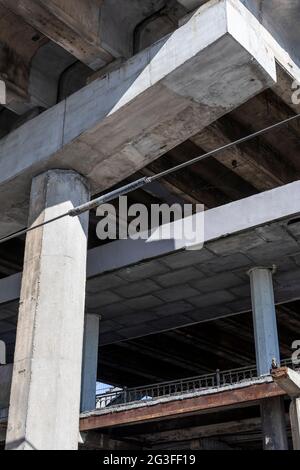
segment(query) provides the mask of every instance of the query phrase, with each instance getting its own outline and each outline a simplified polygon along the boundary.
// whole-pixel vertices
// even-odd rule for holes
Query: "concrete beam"
[[[37,231],[31,232],[27,235],[21,296],[14,361],[6,444],[8,450],[75,450],[78,445],[78,425],[80,402],[80,394],[85,294],[88,214],[72,220],[61,219],[56,226],[50,224]],[[74,172],[61,170],[52,170],[36,177],[33,181],[29,225],[40,223],[49,218],[58,216],[78,204],[88,202],[89,192],[82,177]]]
[[[218,161],[250,183],[258,190],[264,191],[289,182],[294,179],[295,172],[293,168],[288,166],[285,161],[280,161],[268,147],[260,145],[258,150],[257,142],[249,142],[244,144],[223,152],[215,157]],[[207,152],[211,151],[219,147],[224,146],[235,140],[241,138],[245,133],[239,131],[238,124],[228,118],[215,123],[196,135],[191,139],[195,144]]]
[[[211,1],[177,30],[127,62],[119,69],[92,83],[69,98],[13,132],[1,141],[0,158],[1,171],[0,182],[0,200],[2,211],[0,236],[25,225],[29,189],[32,176],[46,169],[56,167],[73,169],[90,179],[93,193],[104,190],[150,163],[172,148],[266,88],[273,85],[276,78],[274,54],[268,47],[262,47],[264,33],[261,26],[244,7],[236,9],[231,0]]]
[[[174,442],[187,441],[198,438],[203,438],[219,436],[224,436],[231,434],[253,432],[260,430],[261,424],[261,418],[249,418],[251,419],[240,420],[200,426],[195,426],[190,428],[186,428],[175,430],[157,432],[143,435],[143,439],[145,439],[147,443],[151,443],[151,445],[158,445],[169,442]]]
[[[1,0],[2,4],[7,8],[24,19],[28,23],[94,70],[98,70],[111,62],[116,58],[130,58],[133,53],[134,35],[135,27],[145,19],[161,9],[164,5],[163,0],[144,0],[142,9],[139,0],[122,0],[122,8],[121,10],[119,0],[46,0],[20,0],[12,2],[8,0]]]
[[[294,450],[300,450],[300,383],[300,373],[286,367],[282,367],[272,371],[272,375],[274,382],[278,384],[280,388],[292,398],[289,411],[292,433],[293,446]]]
[[[31,26],[23,21],[21,17],[6,9],[0,2],[0,74],[6,85],[7,90],[4,105],[18,115],[22,115],[37,107],[46,109],[57,104],[58,83],[63,71],[77,60],[50,41]],[[23,123],[17,121],[17,127]],[[10,2],[10,4],[16,5],[16,2]]]
[[[272,376],[274,380],[289,396],[294,397],[300,397],[300,373],[286,367],[282,367],[272,371]]]
[[[287,218],[293,218],[300,214],[299,202],[300,198],[300,180],[293,183],[216,208],[204,212],[204,244],[232,235]],[[105,245],[92,249],[88,252],[87,277],[91,278],[109,272],[181,250],[197,248],[197,244],[191,246],[190,241],[185,239],[180,241],[168,240],[152,243],[147,240],[128,240],[115,241]],[[15,275],[0,279],[0,304],[8,303],[17,300],[20,295],[20,288],[22,272]],[[203,212],[195,216],[203,219]],[[260,210],[256,211],[258,206]]]
[[[299,42],[298,25],[300,16],[297,2],[289,2],[287,3],[282,0],[273,0],[273,2],[266,2],[262,5],[261,0],[240,0],[240,2],[235,2],[237,9],[239,4],[245,6],[254,17],[258,19],[265,29],[264,39],[274,51],[277,62],[283,69],[300,82],[300,71],[299,67],[300,63],[299,56]],[[177,0],[189,13],[197,8],[208,3],[210,0]]]
[[[113,59],[112,55],[102,47],[99,35],[99,30],[101,18],[101,9],[102,0],[86,0],[83,2],[80,0],[54,0],[48,1],[40,0],[36,1],[32,0],[20,0],[12,2],[9,0],[1,0],[0,3],[15,14],[20,16],[29,24],[44,34],[74,55],[80,60],[95,69],[99,68],[109,62]]]

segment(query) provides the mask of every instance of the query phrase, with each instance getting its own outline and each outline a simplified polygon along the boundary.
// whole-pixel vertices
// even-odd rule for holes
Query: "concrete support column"
[[[280,357],[278,335],[274,297],[272,277],[272,269],[258,267],[253,269],[249,272],[251,285],[252,306],[256,353],[256,362],[259,375],[269,374],[273,358],[279,365]]]
[[[67,217],[28,233],[26,240],[26,245],[19,314],[6,444],[6,449],[23,450],[73,450],[78,448],[80,396],[85,294],[88,218],[87,213],[75,218]],[[52,170],[34,178],[32,184],[29,219],[29,226],[43,222],[89,200],[89,192],[85,180],[74,171]]]
[[[81,395],[81,412],[91,411],[95,409],[95,400],[97,376],[98,358],[99,336],[99,323],[100,319],[99,316],[88,314],[85,317],[84,341],[83,346],[82,378]]]
[[[276,315],[272,277],[272,269],[261,267],[257,267],[249,271],[251,287],[252,305],[257,369],[259,375],[269,374],[273,358],[279,365],[280,361],[280,357]],[[264,450],[284,450],[288,448],[284,409],[283,398],[273,398],[261,401],[261,411],[264,445]]]
[[[293,449],[296,450],[300,450],[300,397],[295,397],[297,398],[292,398],[292,401],[290,405],[290,410],[289,412],[292,431]]]
[[[264,450],[288,450],[288,446],[286,426],[285,416],[284,403],[283,399],[279,397],[275,397],[262,400],[260,405],[261,413],[263,437],[263,446]]]

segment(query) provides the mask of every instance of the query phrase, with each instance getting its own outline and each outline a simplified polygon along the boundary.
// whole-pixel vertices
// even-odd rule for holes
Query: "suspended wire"
[[[285,125],[300,118],[300,114],[298,114],[293,116],[263,129],[250,134],[244,137],[199,156],[152,176],[148,177],[144,177],[101,196],[85,204],[81,205],[66,212],[57,217],[48,220],[20,231],[11,234],[0,239],[0,244],[2,244],[13,239],[17,238],[30,232],[66,217],[75,217],[98,207],[103,204],[110,202],[120,197],[130,193],[164,177],[188,167],[231,148],[256,138]]]

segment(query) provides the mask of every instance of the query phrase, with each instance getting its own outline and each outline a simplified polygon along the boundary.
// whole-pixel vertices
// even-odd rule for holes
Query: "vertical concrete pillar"
[[[6,364],[6,343],[5,345],[4,341],[0,340],[0,366]]]
[[[75,218],[67,217],[42,227],[27,234],[14,364],[6,444],[6,449],[21,450],[77,450],[78,442],[83,333],[84,319],[88,217],[87,213]],[[29,226],[35,225],[60,215],[70,209],[89,200],[89,191],[83,178],[73,171],[51,170],[33,179],[30,203]]]
[[[273,358],[279,365],[280,359],[279,344],[277,326],[273,287],[272,276],[272,269],[260,267],[256,267],[249,271],[251,287],[252,305],[257,369],[259,375],[269,374]],[[264,446],[264,450],[284,450],[288,448],[283,399],[279,398],[262,400],[261,405],[261,411],[263,432]]]
[[[95,400],[97,376],[98,357],[99,337],[99,316],[88,314],[85,317],[84,341],[83,346],[82,378],[81,395],[81,412],[91,411],[95,409]]]
[[[292,398],[292,401],[290,405],[290,419],[292,432],[293,448],[295,450],[300,450],[300,397],[295,397],[297,398]]]

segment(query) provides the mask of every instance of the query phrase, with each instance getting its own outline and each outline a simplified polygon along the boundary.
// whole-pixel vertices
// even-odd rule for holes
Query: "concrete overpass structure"
[[[120,240],[103,243],[96,236],[97,213],[62,219],[0,246],[0,338],[7,346],[7,363],[14,364],[9,404],[4,396],[2,408],[9,408],[6,449],[74,449],[78,448],[79,410],[94,412],[96,380],[123,388],[198,375],[218,369],[246,366],[257,360],[258,375],[268,374],[273,360],[292,355],[292,344],[300,333],[299,308],[300,249],[299,122],[295,121],[288,126],[220,154],[130,195],[130,201],[151,205],[155,203],[200,203],[204,205],[204,248],[187,240]],[[7,88],[7,101],[0,113],[0,232],[1,236],[43,222],[85,202],[107,190],[145,175],[151,175],[300,112],[300,107],[292,97],[294,80],[300,80],[297,27],[298,1],[283,9],[281,0],[270,11],[267,2],[230,0],[142,2],[129,0],[125,17],[114,0],[76,0],[76,8],[68,1],[0,0],[2,14],[0,76]],[[289,446],[285,410],[289,398],[280,392],[275,396],[260,395],[261,441],[251,445],[283,450]],[[257,413],[251,414],[243,419],[258,419]],[[240,448],[244,442],[231,440]],[[128,442],[126,434],[117,438]],[[219,436],[215,446],[222,446]],[[229,423],[236,420],[228,414]]]

